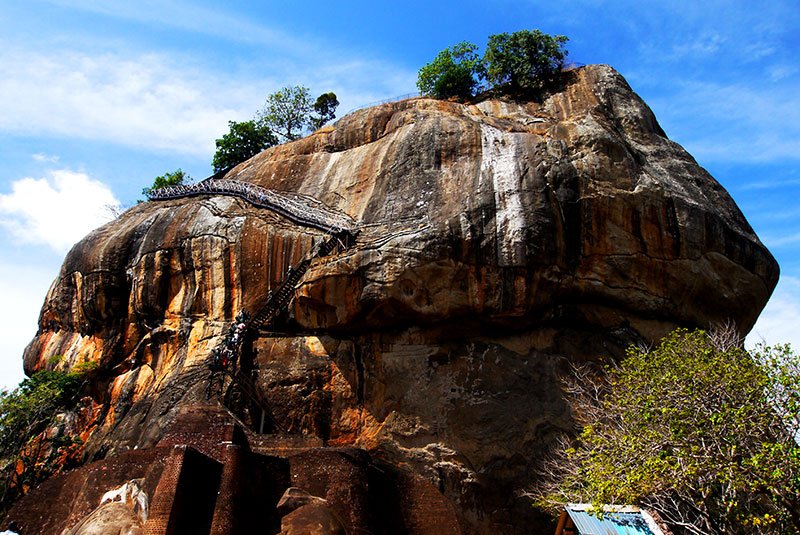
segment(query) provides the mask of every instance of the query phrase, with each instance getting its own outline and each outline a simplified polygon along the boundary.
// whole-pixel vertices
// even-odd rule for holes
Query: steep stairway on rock
[[[328,256],[337,247],[343,250],[352,244],[352,234],[348,232],[338,232],[322,243],[318,247],[312,254],[289,268],[285,277],[274,292],[270,292],[266,303],[250,321],[248,325],[249,330],[254,331],[268,324],[272,319],[289,305],[295,288],[306,272],[314,259]]]
[[[291,302],[295,289],[314,259],[328,256],[336,249],[342,250],[352,245],[353,235],[350,231],[338,231],[320,244],[307,257],[288,269],[285,277],[279,284],[276,290],[269,292],[266,302],[256,314],[251,318],[244,312],[239,315],[223,341],[212,351],[209,366],[210,371],[206,396],[209,400],[213,395],[221,400],[226,389],[225,382],[226,377],[230,379],[227,391],[237,391],[261,410],[260,421],[253,425],[263,431],[266,417],[270,412],[265,402],[261,400],[256,387],[251,378],[237,365],[246,336],[252,336],[267,325],[277,316],[286,309]],[[272,427],[280,428],[276,422],[272,422]]]
[[[342,250],[352,245],[357,232],[355,221],[346,215],[309,196],[287,192],[279,192],[241,181],[219,178],[222,174],[218,173],[196,184],[170,186],[147,192],[149,200],[160,201],[203,195],[226,195],[241,198],[255,206],[273,211],[298,224],[324,231],[330,236],[309,255],[289,269],[275,291],[269,291],[266,302],[252,318],[245,312],[240,313],[230,328],[225,338],[211,353],[208,364],[209,374],[206,395],[207,399],[214,397],[221,401],[226,390],[245,396],[250,403],[261,409],[259,428],[263,430],[268,407],[260,398],[256,387],[251,378],[237,365],[245,337],[253,335],[273,321],[291,302],[295,289],[314,259],[328,256],[336,249]],[[226,389],[226,377],[230,381]]]

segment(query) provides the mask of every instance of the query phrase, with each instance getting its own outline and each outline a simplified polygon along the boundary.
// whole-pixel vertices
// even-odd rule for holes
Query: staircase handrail
[[[191,184],[168,186],[147,192],[148,199],[155,201],[210,194],[218,194],[236,196],[256,206],[271,210],[299,224],[312,227],[331,234],[354,231],[356,224],[352,218],[331,208],[313,197],[297,193],[280,192],[246,182],[224,179],[210,179]]]

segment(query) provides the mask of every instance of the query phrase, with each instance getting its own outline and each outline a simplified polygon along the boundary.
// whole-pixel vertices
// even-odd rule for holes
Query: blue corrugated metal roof
[[[568,507],[567,512],[574,523],[580,535],[654,535],[640,512],[604,512],[602,519],[585,511],[572,509]]]

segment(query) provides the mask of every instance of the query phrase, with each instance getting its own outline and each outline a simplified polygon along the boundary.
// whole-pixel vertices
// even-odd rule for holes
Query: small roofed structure
[[[560,516],[555,535],[673,535],[654,514],[634,506],[604,506],[601,516],[591,504],[568,504]]]

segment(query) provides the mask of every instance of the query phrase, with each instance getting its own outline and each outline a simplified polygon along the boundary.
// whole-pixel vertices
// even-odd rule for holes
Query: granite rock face
[[[570,412],[555,379],[569,361],[621,356],[629,343],[655,340],[677,326],[705,326],[731,320],[744,332],[750,329],[777,282],[778,266],[724,189],[679,146],[667,139],[650,110],[610,66],[589,66],[567,73],[562,87],[540,102],[519,103],[491,100],[471,105],[417,98],[357,111],[304,139],[267,150],[230,171],[227,178],[312,196],[360,222],[355,246],[313,262],[297,288],[290,308],[271,332],[253,338],[244,356],[253,370],[259,397],[271,408],[263,421],[240,407],[240,418],[268,433],[314,435],[329,446],[358,446],[385,462],[409,467],[435,485],[455,506],[464,532],[524,533],[539,519],[517,490],[533,484],[532,467],[555,433],[571,428]],[[84,361],[98,362],[102,373],[83,412],[88,460],[156,444],[180,407],[205,400],[206,361],[239,310],[258,310],[286,272],[326,236],[234,197],[208,196],[140,204],[85,238],[71,250],[41,309],[40,331],[23,356],[27,373],[55,365],[53,355],[64,355],[58,366],[73,367]]]

